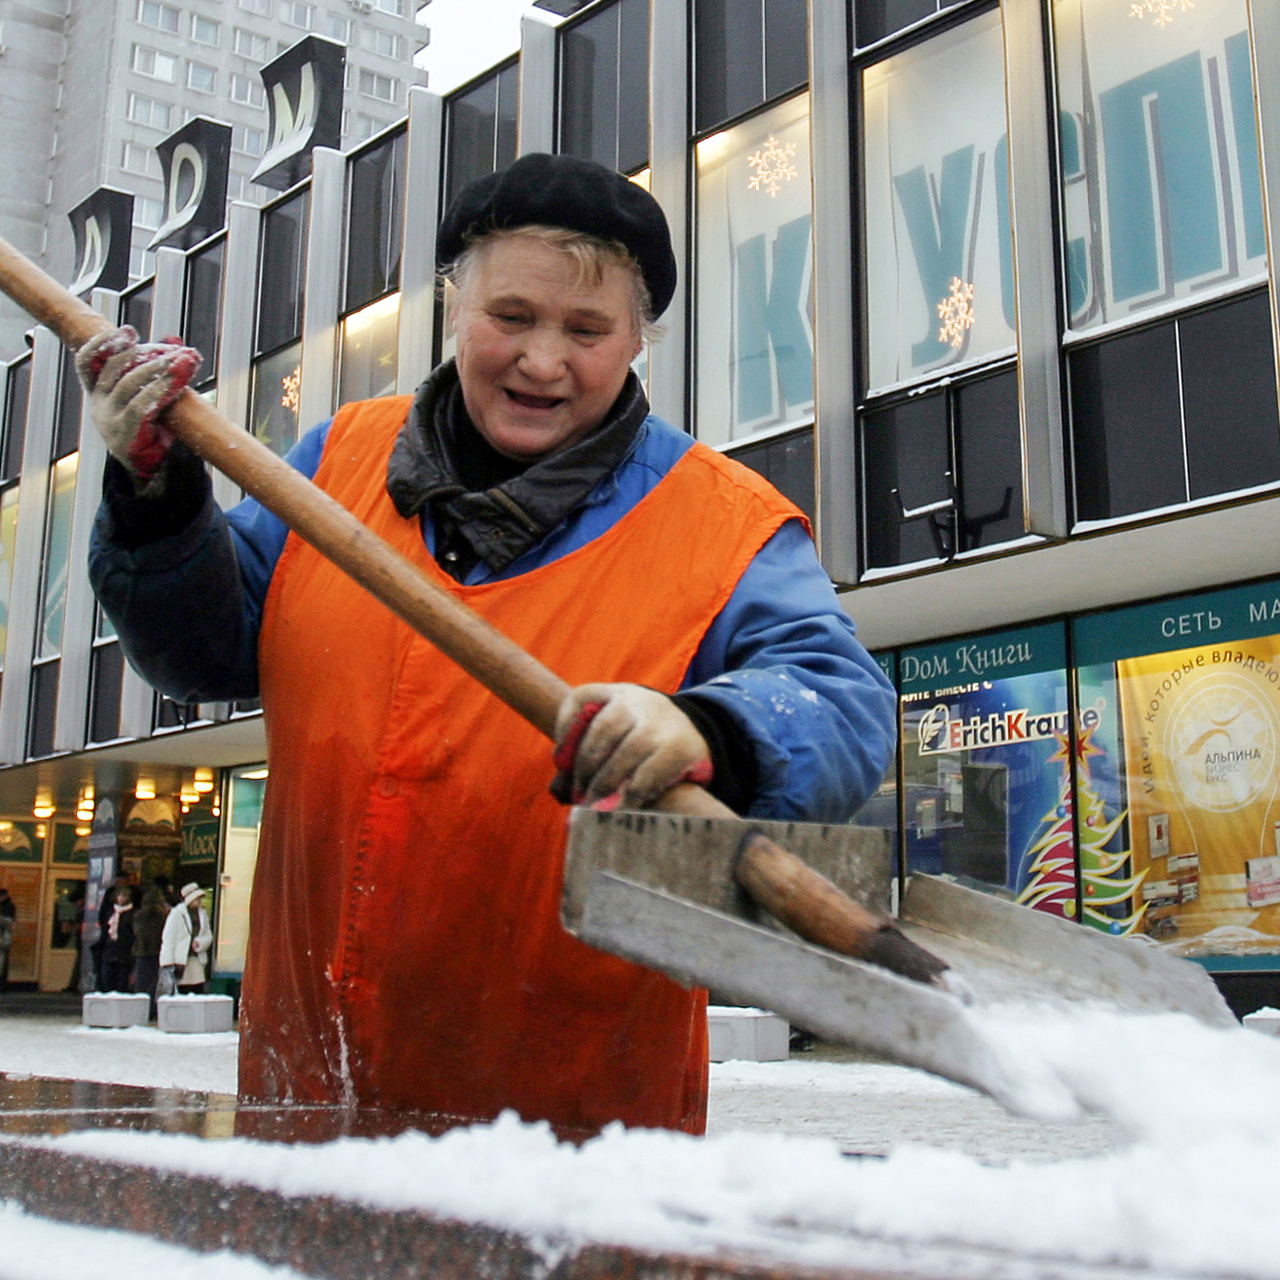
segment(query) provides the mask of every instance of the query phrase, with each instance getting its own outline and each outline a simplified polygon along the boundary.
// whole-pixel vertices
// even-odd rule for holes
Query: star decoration
[[[293,371],[282,379],[282,392],[281,405],[297,415],[300,407],[300,367],[295,367]]]
[[[938,335],[939,341],[948,342],[953,349],[959,349],[964,343],[966,332],[974,323],[974,315],[972,303],[974,295],[974,284],[962,281],[958,276],[951,279],[948,296],[938,303],[936,309],[941,323]]]
[[[790,162],[796,151],[795,143],[780,144],[772,134],[764,147],[748,157],[748,163],[756,172],[747,184],[750,190],[766,190],[771,197],[776,197],[781,185],[797,177],[799,172]]]
[[[1137,18],[1151,17],[1155,25],[1161,27],[1169,25],[1173,20],[1174,11],[1186,12],[1195,7],[1194,0],[1135,0],[1130,6],[1130,16]]]

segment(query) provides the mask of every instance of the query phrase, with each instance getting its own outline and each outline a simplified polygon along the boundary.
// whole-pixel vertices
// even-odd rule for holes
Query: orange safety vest
[[[554,770],[548,741],[292,533],[273,573],[259,636],[260,674],[271,770],[264,807],[242,1001],[241,1096],[248,1100],[347,1103],[417,1111],[460,1123],[491,1119],[508,1107],[569,1137],[589,1136],[609,1122],[704,1131],[708,1056],[703,994],[583,945],[562,929],[558,913],[567,812],[547,794]],[[384,487],[389,454],[409,408],[407,396],[346,405],[334,419],[315,481],[409,560],[570,682],[632,681],[675,692],[705,633],[757,551],[780,525],[800,513],[754,473],[695,444],[646,497],[602,535],[566,556],[508,580],[463,587],[441,572],[425,545],[418,520],[399,517]]]

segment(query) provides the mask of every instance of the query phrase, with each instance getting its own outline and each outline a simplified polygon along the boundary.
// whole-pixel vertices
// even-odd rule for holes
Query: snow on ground
[[[0,1279],[5,1280],[61,1280],[85,1272],[86,1259],[91,1259],[94,1274],[143,1280],[162,1277],[166,1280],[306,1280],[297,1272],[222,1251],[210,1254],[196,1253],[125,1232],[92,1229],[51,1222],[25,1213],[18,1206],[0,1201]]]
[[[1084,1155],[1052,1150],[995,1163],[961,1149],[944,1150],[917,1126],[904,1124],[884,1159],[849,1159],[828,1136],[797,1136],[781,1114],[772,1132],[729,1131],[724,1115],[708,1138],[616,1129],[579,1148],[557,1143],[545,1126],[522,1124],[512,1116],[433,1139],[417,1134],[303,1148],[125,1132],[84,1132],[46,1140],[57,1149],[203,1173],[290,1193],[339,1194],[385,1208],[414,1208],[503,1227],[561,1245],[595,1241],[686,1251],[745,1250],[795,1262],[890,1265],[884,1250],[905,1249],[901,1266],[908,1269],[912,1249],[953,1245],[1020,1257],[1152,1268],[1157,1274],[1220,1273],[1280,1280],[1280,1253],[1274,1245],[1275,1189],[1280,1181],[1280,1040],[1242,1029],[1211,1030],[1183,1015],[1136,1016],[1078,1009],[1070,1016],[1046,1010],[983,1015],[993,1042],[1026,1083],[1025,1097],[1058,1123],[1075,1098],[1103,1117],[1092,1122],[1116,1144]],[[905,1121],[913,1109],[940,1117],[969,1093],[897,1068],[792,1061],[778,1064],[726,1064],[715,1069],[714,1094],[777,1090],[805,1097],[811,1114],[838,1110],[855,1094],[869,1113],[889,1103]],[[750,1120],[759,1129],[772,1104],[766,1101]]]

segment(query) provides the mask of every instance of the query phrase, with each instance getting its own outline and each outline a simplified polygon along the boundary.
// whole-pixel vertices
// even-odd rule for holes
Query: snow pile
[[[1280,1253],[1275,1244],[1275,1188],[1280,1182],[1280,1041],[1242,1030],[1211,1030],[1183,1015],[1134,1016],[1087,1009],[1071,1013],[1022,1009],[984,1012],[981,1019],[998,1051],[1020,1071],[1044,1116],[1061,1116],[1078,1101],[1109,1118],[1129,1146],[1089,1159],[985,1165],[969,1156],[916,1145],[898,1147],[885,1160],[849,1160],[829,1140],[740,1133],[700,1140],[668,1133],[613,1129],[579,1149],[556,1142],[546,1126],[522,1124],[512,1116],[433,1139],[415,1133],[378,1141],[347,1139],[320,1147],[279,1147],[239,1140],[213,1143],[166,1135],[84,1132],[44,1141],[58,1149],[199,1173],[291,1194],[331,1194],[388,1209],[413,1209],[518,1231],[532,1239],[575,1245],[589,1241],[700,1253],[726,1248],[817,1264],[866,1262],[877,1247],[950,1244],[1033,1257],[1150,1267],[1163,1274],[1208,1271],[1280,1278]]]

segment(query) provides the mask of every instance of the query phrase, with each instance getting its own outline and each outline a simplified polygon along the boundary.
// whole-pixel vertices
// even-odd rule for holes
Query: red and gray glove
[[[581,685],[566,697],[557,714],[555,763],[559,772],[551,792],[562,801],[608,809],[619,807],[641,808],[680,782],[710,783],[712,770],[709,747],[688,716],[666,695],[638,684],[598,684]]]
[[[201,354],[175,338],[156,343],[139,343],[137,332],[129,325],[97,335],[82,346],[76,356],[76,369],[88,395],[91,414],[111,453],[144,484],[154,479],[174,438],[162,420],[165,410],[176,401],[201,364]]]

